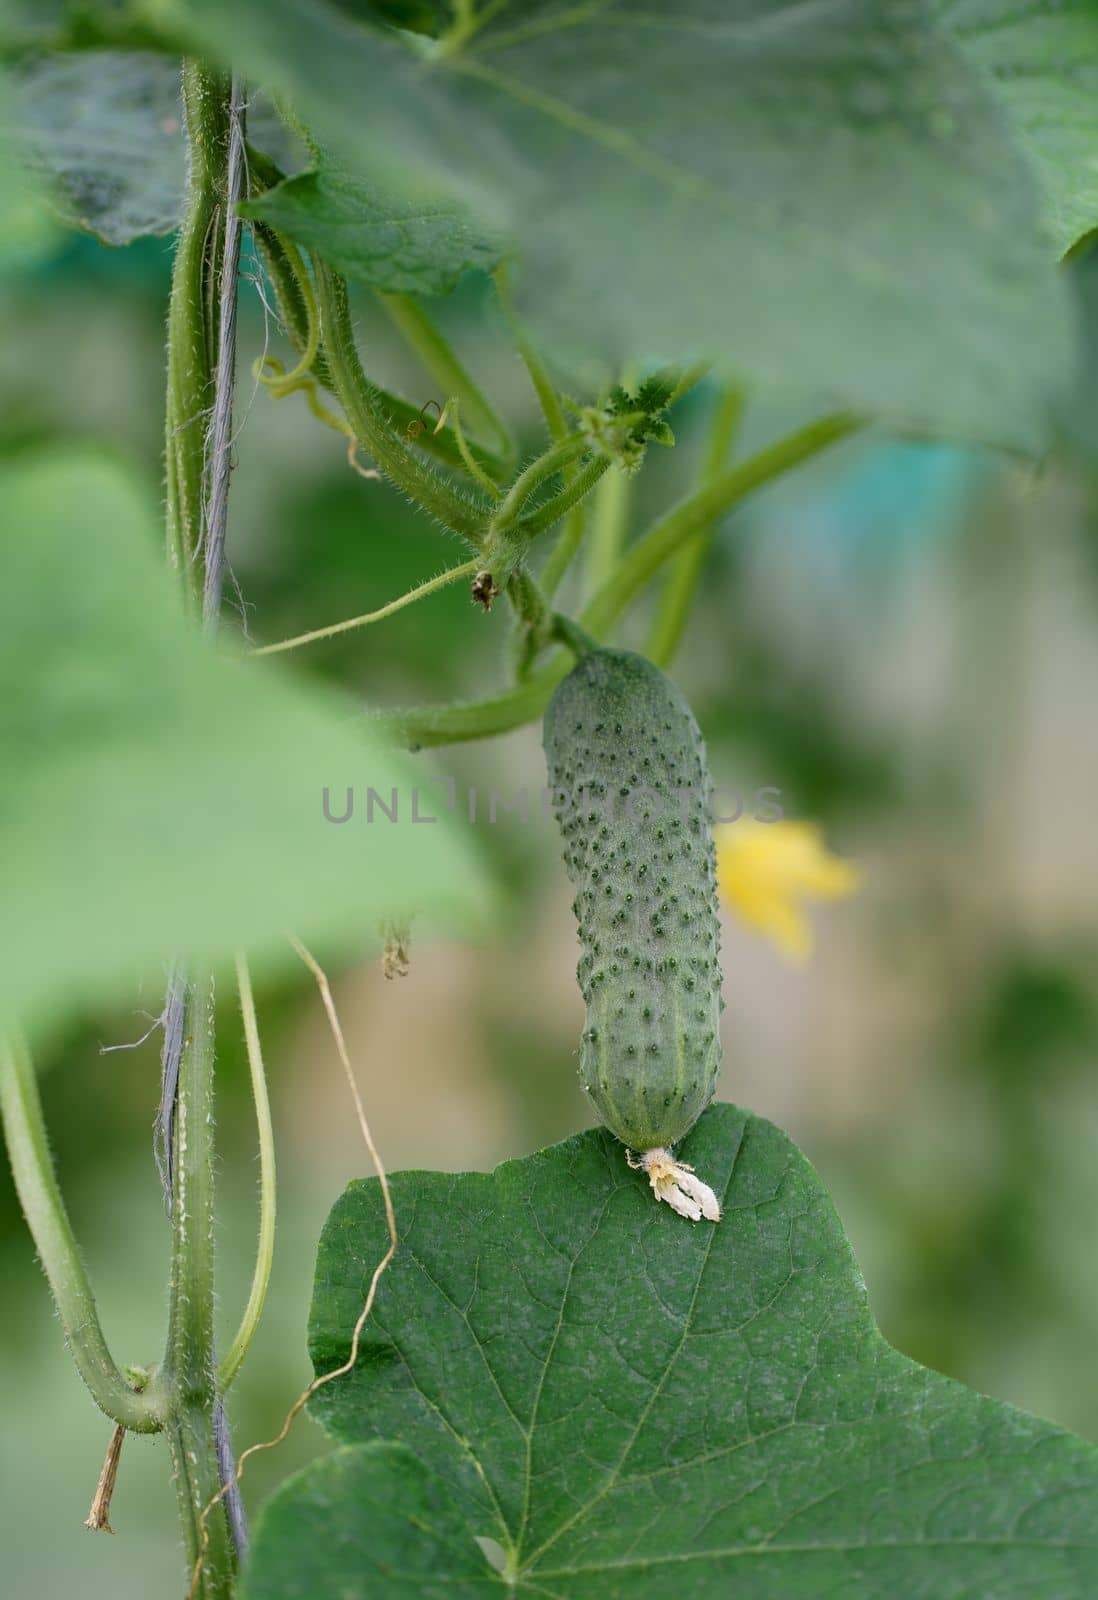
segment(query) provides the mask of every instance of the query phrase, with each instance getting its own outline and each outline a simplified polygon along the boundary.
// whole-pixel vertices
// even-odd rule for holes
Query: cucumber
[[[722,1004],[715,863],[710,816],[710,785],[703,741],[689,705],[656,665],[634,652],[598,648],[587,652],[557,689],[544,717],[544,742],[550,785],[563,836],[565,867],[577,893],[573,903],[582,950],[576,973],[587,1009],[580,1054],[580,1078],[602,1121],[631,1152],[663,1156],[690,1130],[712,1098],[720,1059],[719,1017]],[[660,1197],[652,1162],[641,1159]],[[680,1188],[705,1189],[697,1180],[684,1185],[678,1166]]]

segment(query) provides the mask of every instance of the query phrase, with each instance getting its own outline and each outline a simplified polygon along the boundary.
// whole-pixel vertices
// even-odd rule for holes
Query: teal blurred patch
[[[992,471],[992,456],[978,447],[934,442],[892,440],[874,444],[846,463],[811,475],[811,481],[795,477],[760,504],[758,519],[763,536],[787,539],[793,522],[798,551],[820,568],[848,577],[852,566],[901,571],[929,548],[938,546],[958,531],[975,496]]]

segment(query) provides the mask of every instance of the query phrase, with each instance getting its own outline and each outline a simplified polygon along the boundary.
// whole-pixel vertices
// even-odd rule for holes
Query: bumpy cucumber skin
[[[544,717],[544,743],[550,784],[563,836],[565,868],[577,892],[573,905],[583,952],[576,971],[587,1010],[580,1055],[580,1077],[602,1120],[627,1147],[636,1151],[672,1146],[690,1130],[711,1099],[720,1062],[719,1016],[722,1004],[716,883],[705,748],[693,714],[678,690],[653,663],[633,652],[597,648],[585,655],[557,689]]]

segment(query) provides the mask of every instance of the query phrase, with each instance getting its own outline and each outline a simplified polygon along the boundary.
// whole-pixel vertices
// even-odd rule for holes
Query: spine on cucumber
[[[718,919],[709,784],[704,744],[690,708],[670,680],[648,659],[628,651],[597,649],[585,654],[558,688],[545,714],[544,741],[551,790],[564,838],[564,863],[576,891],[574,906],[582,948],[577,974],[587,1010],[580,1057],[580,1077],[602,1121],[632,1152],[666,1151],[688,1132],[712,1098],[720,1060],[719,1015],[721,1010]]]

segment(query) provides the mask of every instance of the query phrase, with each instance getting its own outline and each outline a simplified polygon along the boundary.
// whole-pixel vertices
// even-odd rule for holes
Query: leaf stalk
[[[17,1195],[45,1272],[75,1366],[97,1405],[115,1423],[135,1432],[152,1433],[163,1427],[163,1389],[157,1381],[140,1391],[127,1382],[113,1359],[103,1334],[91,1286],[79,1252],[52,1162],[33,1063],[26,1043],[20,1038],[0,1038],[0,1113]]]

